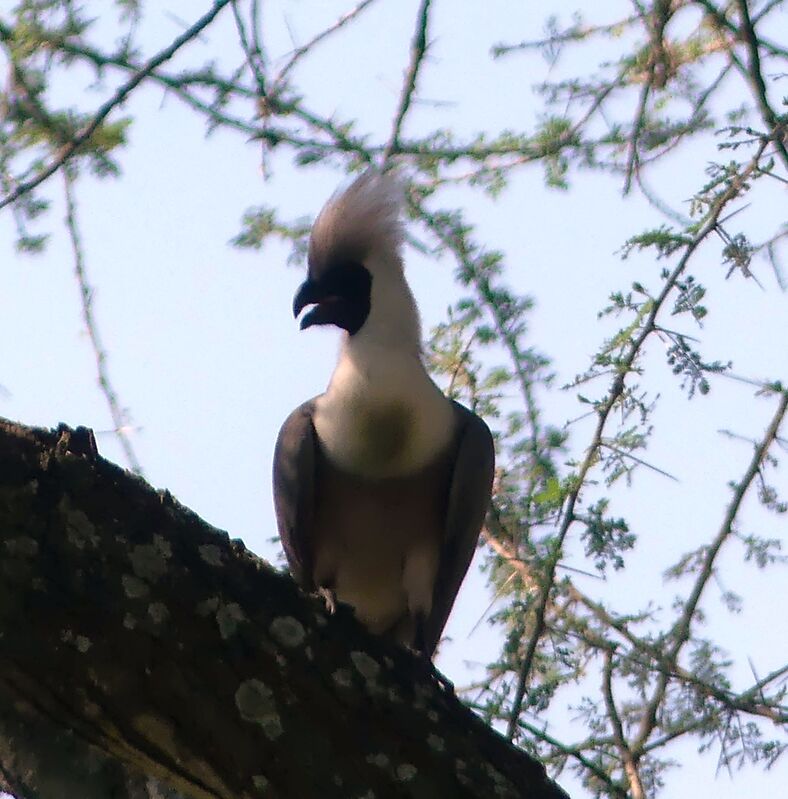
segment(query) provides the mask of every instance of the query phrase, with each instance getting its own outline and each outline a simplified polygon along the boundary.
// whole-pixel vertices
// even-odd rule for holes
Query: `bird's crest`
[[[346,260],[367,263],[370,256],[382,257],[386,261],[394,261],[401,264],[400,250],[404,235],[404,229],[401,212],[404,198],[404,186],[398,178],[390,174],[383,174],[371,167],[346,188],[335,193],[324,206],[314,223],[311,234],[309,248],[309,260],[310,268],[320,269],[331,263]]]

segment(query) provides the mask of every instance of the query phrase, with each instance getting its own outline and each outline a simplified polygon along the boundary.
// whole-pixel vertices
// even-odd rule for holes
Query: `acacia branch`
[[[138,474],[143,474],[127,431],[128,423],[127,413],[122,409],[117,393],[112,385],[107,368],[107,354],[101,342],[92,306],[93,292],[87,277],[84,254],[77,218],[77,209],[74,194],[74,182],[69,163],[62,169],[66,210],[65,224],[72,250],[74,263],[74,272],[78,286],[83,320],[90,340],[97,372],[99,386],[108,405],[113,423],[113,431],[119,442],[130,466]],[[24,72],[15,61],[12,66],[15,82],[23,94],[26,111],[59,145],[68,143],[68,133],[63,124],[52,118],[28,83]]]
[[[684,606],[684,610],[673,631],[674,641],[670,651],[669,660],[674,661],[683,645],[688,640],[692,621],[703,591],[712,574],[716,557],[725,541],[734,533],[734,522],[738,515],[743,500],[750,486],[760,470],[770,448],[777,437],[781,425],[788,409],[788,391],[783,391],[775,413],[761,440],[755,448],[752,458],[741,480],[737,483],[717,535],[706,551],[702,567],[688,599]]]
[[[387,164],[392,154],[398,149],[400,132],[405,118],[411,105],[420,68],[427,49],[427,30],[429,18],[429,11],[431,0],[421,0],[417,16],[416,28],[411,45],[411,56],[388,144],[383,153],[383,167]]]
[[[641,19],[641,15],[637,14],[612,23],[596,25],[582,25],[576,24],[563,31],[558,32],[543,39],[528,41],[524,41],[514,44],[500,43],[493,46],[492,53],[495,58],[511,54],[518,51],[536,49],[555,48],[560,45],[572,42],[583,41],[600,34],[608,36],[612,34],[619,35],[619,31],[630,26]]]
[[[254,36],[250,41],[245,25],[238,8],[238,0],[231,0],[234,21],[243,53],[256,84],[256,91],[260,97],[264,97],[266,93],[265,66],[265,58],[259,42]],[[256,8],[256,4],[253,0],[253,8]]]
[[[87,142],[111,112],[118,106],[123,103],[139,84],[158,67],[169,59],[184,45],[193,39],[214,20],[218,13],[232,0],[214,0],[214,7],[169,45],[148,61],[100,107],[86,126],[66,144],[62,147],[56,157],[33,177],[18,184],[15,190],[0,200],[0,209],[12,203],[45,181],[66,163],[82,145]]]
[[[625,622],[612,616],[602,605],[594,601],[571,583],[566,589],[570,598],[587,608],[600,623],[618,633],[633,649],[627,656],[634,658],[638,665],[660,675],[666,676],[693,687],[705,696],[715,699],[726,708],[766,718],[777,724],[788,723],[788,709],[767,700],[755,701],[754,697],[762,688],[788,673],[788,665],[777,669],[750,687],[737,693],[708,682],[677,664],[668,662],[663,646],[651,642],[634,634]],[[595,638],[589,638],[587,629],[582,631],[585,640],[597,648],[605,649],[610,645]],[[570,633],[568,628],[561,631]]]
[[[651,80],[645,80],[641,89],[634,120],[629,138],[627,164],[625,170],[625,178],[623,194],[628,195],[631,189],[633,175],[639,171],[639,152],[638,148],[640,135],[645,123],[647,104],[651,89]]]
[[[769,102],[766,87],[762,72],[759,50],[759,43],[749,11],[748,0],[736,0],[741,20],[740,27],[740,33],[746,45],[749,61],[746,75],[754,91],[762,117],[768,128],[785,167],[788,168],[788,150],[785,143],[787,129],[786,122],[779,120]]]
[[[117,394],[110,379],[107,364],[107,353],[102,344],[93,310],[94,292],[88,280],[77,217],[76,201],[74,195],[73,179],[68,164],[63,170],[66,216],[65,221],[72,249],[74,261],[74,271],[78,286],[83,321],[90,341],[97,372],[98,383],[107,403],[113,423],[113,432],[120,444],[128,463],[135,473],[142,475],[142,468],[134,450],[128,431],[128,412],[122,408]]]
[[[713,572],[716,558],[723,545],[733,534],[733,526],[743,500],[776,437],[788,409],[788,391],[783,391],[775,413],[762,439],[756,447],[749,465],[742,478],[735,488],[718,533],[706,551],[700,571],[680,617],[675,624],[671,634],[673,642],[662,661],[670,666],[660,676],[651,699],[645,711],[634,747],[635,752],[642,751],[657,722],[657,711],[663,701],[670,679],[670,672],[676,669],[679,655],[690,636],[691,625],[704,590]]]
[[[710,0],[692,0],[693,3],[701,7],[710,21],[718,28],[726,31],[735,37],[740,38],[739,28]],[[771,55],[783,58],[788,57],[788,49],[761,35],[760,40],[761,46]],[[754,20],[756,24],[778,6],[782,4],[785,0],[774,0],[765,5],[756,16]]]
[[[483,276],[479,275],[471,255],[471,246],[462,233],[448,228],[441,223],[437,215],[431,212],[411,195],[408,199],[411,212],[421,220],[442,245],[451,252],[457,262],[473,276],[472,281],[477,292],[493,323],[496,333],[504,344],[517,380],[518,386],[530,425],[529,435],[532,454],[538,452],[539,414],[533,390],[534,381],[526,367],[526,357],[519,345],[517,334],[512,332],[507,323],[503,313],[493,294],[489,280]]]
[[[289,100],[279,96],[272,90],[265,99],[265,114],[296,119],[329,138],[323,140],[308,137],[283,127],[273,127],[268,117],[260,124],[233,115],[199,98],[192,90],[198,88],[213,89],[235,99],[255,101],[260,98],[257,90],[207,71],[182,72],[175,76],[154,68],[145,78],[159,84],[206,117],[212,123],[222,125],[247,135],[265,140],[271,147],[284,143],[298,150],[317,150],[326,153],[340,152],[352,154],[368,163],[385,154],[387,144],[368,144],[363,138],[350,136],[342,125],[311,111],[299,100]],[[399,139],[390,155],[437,158],[452,162],[463,159],[479,162],[508,156],[512,159],[510,163],[494,165],[490,168],[507,168],[534,163],[545,156],[544,146],[529,142],[460,143],[454,146],[436,146],[430,141]],[[106,55],[84,44],[57,37],[44,39],[50,49],[87,60],[96,68],[113,67],[134,76],[143,68],[123,55]],[[577,146],[576,137],[578,132],[589,120],[613,90],[621,84],[617,80],[604,88],[578,122],[551,147],[550,154],[558,154],[566,148]],[[0,21],[0,38],[9,39],[13,32]],[[585,142],[589,147],[606,143],[603,136],[599,141],[591,140]]]
[[[342,15],[330,26],[320,32],[303,45],[296,48],[284,66],[279,72],[271,87],[271,94],[275,96],[285,83],[286,76],[296,65],[300,59],[311,51],[315,46],[358,16],[376,0],[361,0],[354,8]]]
[[[604,697],[607,714],[613,729],[613,738],[622,761],[623,769],[629,783],[632,799],[645,799],[645,794],[638,770],[637,760],[626,740],[624,729],[616,707],[612,685],[613,663],[614,652],[607,648],[604,652],[604,663],[602,685],[602,692]]]
[[[597,423],[589,447],[574,479],[574,484],[565,501],[563,517],[541,577],[541,591],[534,610],[534,623],[522,660],[506,733],[511,739],[515,734],[529,677],[539,640],[544,632],[546,612],[564,542],[575,517],[575,507],[589,472],[597,460],[598,451],[602,444],[604,430],[610,414],[625,391],[625,377],[632,369],[645,342],[657,328],[657,317],[700,244],[716,229],[721,214],[726,205],[739,194],[747,177],[755,170],[767,145],[764,140],[747,166],[714,201],[697,233],[685,247],[683,254],[673,271],[669,274],[659,295],[655,298],[638,334],[630,343],[626,352],[617,365],[617,371],[607,397],[599,403]]]
[[[544,730],[521,719],[518,725],[537,739],[546,743],[562,755],[571,757],[592,774],[598,780],[603,783],[614,799],[629,799],[627,792],[615,781],[611,778],[610,774],[603,769],[596,763],[585,755],[585,749],[598,745],[597,741],[585,742],[581,745],[566,745],[550,735]]]

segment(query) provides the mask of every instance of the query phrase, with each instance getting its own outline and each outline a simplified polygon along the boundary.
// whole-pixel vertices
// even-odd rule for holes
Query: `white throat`
[[[420,326],[415,303],[399,266],[396,270],[377,270],[373,272],[371,311],[363,327],[353,336],[345,336],[338,362],[326,392],[317,399],[314,420],[316,432],[329,458],[338,466],[351,472],[377,478],[413,473],[425,467],[444,451],[454,436],[455,417],[452,405],[430,378],[422,361],[420,347]]]

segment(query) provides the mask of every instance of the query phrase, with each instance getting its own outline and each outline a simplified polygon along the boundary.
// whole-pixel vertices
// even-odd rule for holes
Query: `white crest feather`
[[[317,267],[333,261],[352,260],[368,264],[380,260],[387,262],[395,261],[401,264],[400,251],[404,236],[404,228],[402,220],[402,208],[404,197],[404,187],[401,181],[391,174],[383,174],[371,167],[346,188],[335,193],[324,206],[314,223],[311,234],[309,248],[309,262]]]

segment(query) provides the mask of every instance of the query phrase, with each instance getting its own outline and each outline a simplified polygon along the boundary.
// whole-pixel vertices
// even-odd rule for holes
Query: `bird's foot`
[[[455,693],[454,684],[439,671],[432,662],[431,654],[428,654],[427,650],[425,630],[425,619],[423,614],[419,613],[415,617],[415,626],[413,640],[413,648],[420,657],[429,676],[434,680],[448,693],[453,695]]]
[[[431,676],[443,689],[447,693],[451,695],[455,695],[455,684],[439,671],[430,660],[428,664]]]
[[[329,615],[334,615],[336,611],[337,601],[335,591],[330,588],[321,586],[316,593],[324,601],[326,609]]]
[[[418,670],[422,673],[423,678],[438,684],[448,695],[455,695],[455,684],[438,670],[430,658],[422,651],[412,648],[412,650],[418,657],[418,661],[420,665]]]
[[[413,644],[412,648],[421,655],[422,655],[426,662],[431,662],[430,656],[427,652],[425,629],[425,620],[422,612],[417,612],[414,616]]]

